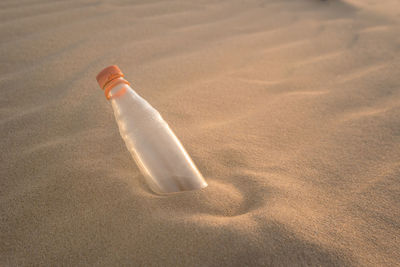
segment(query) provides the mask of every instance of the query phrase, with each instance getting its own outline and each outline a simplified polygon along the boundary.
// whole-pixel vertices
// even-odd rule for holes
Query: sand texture
[[[103,0],[1,0],[0,5],[0,255],[0,266],[400,266],[400,1],[350,0],[346,1],[290,0],[173,1]],[[149,189],[120,137],[111,106],[96,83],[95,76],[103,67],[118,64],[136,90],[160,112],[180,139],[209,183],[204,190],[166,196],[154,195]]]

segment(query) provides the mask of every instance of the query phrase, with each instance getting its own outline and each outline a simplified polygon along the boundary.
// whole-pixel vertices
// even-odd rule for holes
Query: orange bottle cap
[[[107,67],[100,72],[96,77],[97,81],[99,85],[102,89],[105,89],[105,86],[114,79],[124,77],[124,75],[117,65],[113,65],[108,67]]]

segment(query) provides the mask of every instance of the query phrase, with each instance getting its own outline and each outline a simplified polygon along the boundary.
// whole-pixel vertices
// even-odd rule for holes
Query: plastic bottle
[[[178,139],[168,125],[157,111],[145,100],[136,93],[130,86],[129,82],[125,80],[123,74],[118,67],[114,65],[106,68],[99,73],[96,78],[100,86],[104,91],[106,98],[111,102],[120,133],[129,151],[136,162],[150,188],[155,192],[160,194],[205,188],[207,183]]]

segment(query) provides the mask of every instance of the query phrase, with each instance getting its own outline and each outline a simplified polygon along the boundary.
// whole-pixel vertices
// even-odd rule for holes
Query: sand
[[[385,1],[353,0],[343,1],[291,0],[173,1],[85,0],[63,1],[41,0],[1,0],[0,5],[0,130],[0,265],[5,266],[344,266],[400,266],[400,4],[397,0]],[[164,196],[152,195],[125,147],[114,119],[111,106],[96,83],[95,76],[103,67],[118,64],[138,92],[160,111],[178,136],[209,183],[204,190]]]

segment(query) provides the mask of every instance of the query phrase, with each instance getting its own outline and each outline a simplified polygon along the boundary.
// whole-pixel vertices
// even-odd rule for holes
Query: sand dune
[[[80,0],[66,1],[36,0],[3,0],[0,4],[0,86],[1,90],[0,127],[0,264],[6,266],[57,265],[148,266],[400,266],[400,208],[399,204],[400,184],[400,4],[396,1],[319,1],[315,0],[181,1]],[[96,83],[95,76],[102,68],[117,63],[140,94],[156,107],[178,135],[209,183],[205,190],[159,197],[151,193],[120,138],[111,107]]]

